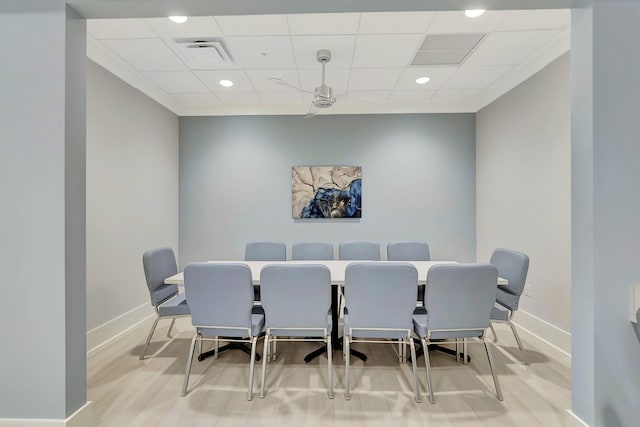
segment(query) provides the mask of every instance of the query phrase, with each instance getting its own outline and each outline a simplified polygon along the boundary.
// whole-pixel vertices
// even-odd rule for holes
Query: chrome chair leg
[[[430,361],[426,339],[422,338],[423,349],[423,353],[425,360],[425,364],[427,377],[427,381],[429,397],[430,402],[434,405],[435,401],[432,382],[430,365]]]
[[[418,404],[421,402],[419,382],[418,378],[417,369],[417,363],[416,358],[415,345],[413,339],[409,336],[409,343],[411,354],[412,369],[413,371],[415,386],[415,400]],[[404,348],[404,343],[403,346]]]
[[[468,355],[468,350],[467,339],[465,338],[463,338],[463,356],[462,354],[463,360],[463,364],[467,365],[468,363],[469,358]]]
[[[143,360],[147,349],[150,343],[150,341],[158,323],[161,318],[158,316],[155,320],[149,333],[144,346],[141,353],[139,357],[139,360]]]
[[[525,365],[529,365],[529,363],[526,357],[524,349],[521,340],[517,331],[514,324],[510,321],[508,321],[509,326],[510,326],[522,355],[522,359],[523,359]]]
[[[251,401],[253,396],[252,391],[253,393],[254,368],[255,364],[255,360],[257,341],[257,337],[253,337],[252,340],[251,352],[250,373],[248,389],[247,400]]]
[[[167,334],[167,338],[171,338],[171,332],[173,327],[175,323],[176,318],[172,318],[172,320],[169,328]]]
[[[499,401],[503,401],[503,397],[501,389],[496,372],[495,371],[493,364],[493,360],[491,352],[488,343],[489,342],[483,341],[488,359],[489,363],[490,370],[493,377],[494,383],[496,390],[497,397]]]
[[[193,359],[193,355],[195,348],[196,340],[198,336],[196,333],[192,339],[189,354],[187,361],[185,376],[181,395],[184,396],[186,395],[191,367]]]
[[[498,337],[494,327],[493,323],[490,322],[490,328],[494,337],[494,340],[493,340],[496,344],[498,341]]]
[[[334,398],[333,383],[333,377],[332,354],[332,344],[331,337],[330,333],[327,337],[327,344],[328,370],[328,383],[329,389],[328,396],[331,400]]]
[[[214,356],[214,360],[217,359],[218,359],[219,351],[219,338],[220,337],[216,336],[214,342],[214,348],[215,352]]]
[[[345,363],[345,400],[351,400],[350,389],[350,370],[349,372],[350,364],[350,345],[349,341],[350,339],[348,335],[344,335],[343,339],[344,347],[343,351]]]
[[[269,335],[267,332],[264,337],[263,353],[262,364],[261,379],[260,392],[259,397],[264,399],[264,390],[266,371],[266,363],[268,358]]]

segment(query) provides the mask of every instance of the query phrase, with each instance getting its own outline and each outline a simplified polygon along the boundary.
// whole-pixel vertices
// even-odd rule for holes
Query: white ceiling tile
[[[221,30],[218,26],[213,17],[189,17],[186,23],[179,24],[175,23],[167,18],[146,18],[144,20],[153,30],[158,36],[167,38],[190,37],[199,37],[222,36]]]
[[[328,68],[326,71],[326,84],[332,88],[335,94],[344,93],[347,89],[347,84],[349,79],[350,69],[342,69]],[[322,74],[320,69],[303,69],[299,71],[299,75],[302,89],[309,91],[313,91],[316,87],[320,86],[322,79]]]
[[[513,11],[497,29],[497,31],[517,31],[543,29],[561,29],[570,26],[571,20],[571,14],[569,9],[555,9],[553,10],[523,10]]]
[[[465,16],[464,11],[447,11],[445,12],[436,12],[427,31],[428,34],[447,34],[470,33],[484,33],[494,31],[504,20],[508,15],[510,11],[488,11],[479,17],[475,18],[469,18]]]
[[[482,66],[474,67],[465,65],[458,70],[444,85],[443,87],[449,89],[483,89],[489,86],[514,67],[508,66]]]
[[[321,49],[329,49],[332,54],[332,59],[327,65],[327,69],[332,68],[350,68],[351,64],[356,37],[357,36],[343,35],[321,36],[292,36],[291,40],[293,47],[295,58],[298,68],[321,68],[321,64],[317,62],[316,55],[317,51]]]
[[[434,100],[456,100],[473,99],[480,95],[483,89],[440,89],[433,97]]]
[[[220,104],[220,100],[214,94],[208,93],[210,94],[173,94],[172,96],[176,99],[182,104],[192,106],[200,106],[215,105]]]
[[[348,88],[349,92],[354,91],[381,90],[392,90],[395,86],[403,70],[402,68],[385,68],[381,69],[352,69]]]
[[[300,88],[300,82],[299,82],[297,70],[293,69],[286,70],[247,70],[246,73],[257,91],[274,92],[295,92],[295,90],[286,86],[278,84],[268,79],[271,78],[278,78],[293,86]]]
[[[373,12],[371,13],[362,13],[359,30],[359,34],[397,34],[424,33],[427,29],[435,12]]]
[[[164,90],[169,93],[209,93],[208,88],[190,71],[167,71],[163,72],[149,72],[143,73],[145,76],[158,85]]]
[[[356,103],[363,102],[387,102],[388,99],[391,92],[390,90],[364,90],[360,91],[349,91],[347,95],[347,101]]]
[[[288,35],[289,33],[285,15],[246,15],[244,16],[216,16],[215,19],[225,35]]]
[[[431,98],[436,92],[435,90],[395,90],[390,96],[389,101],[397,103],[421,103],[428,102]]]
[[[239,105],[244,104],[260,104],[261,100],[257,93],[253,92],[246,93],[236,92],[234,93],[231,92],[227,93],[220,93],[216,94],[222,103],[227,104]]]
[[[405,69],[400,78],[396,87],[397,90],[424,91],[435,90],[439,88],[457,71],[458,67],[410,67]],[[425,84],[417,84],[415,80],[420,77],[428,77],[431,79]]]
[[[419,46],[422,43],[423,35],[362,35],[357,37],[356,46],[353,59],[353,68],[380,67],[405,67],[411,62]]]
[[[544,30],[540,31],[498,32],[488,35],[465,61],[465,65],[516,65],[520,64],[528,57],[562,31],[560,30]]]
[[[140,71],[172,71],[187,70],[186,66],[166,44],[161,39],[139,39],[117,40],[102,40],[101,42],[128,63],[136,69]]]
[[[243,67],[249,69],[288,69],[295,68],[295,61],[293,55],[290,38],[287,36],[270,36],[256,37],[251,36],[247,37],[226,37],[225,41],[233,61]]]
[[[302,94],[294,91],[288,92],[260,92],[259,95],[263,103],[268,104],[300,104],[304,103]]]
[[[145,38],[155,38],[157,36],[142,19],[89,19],[87,22],[87,31],[96,39],[122,39]]]
[[[194,73],[211,91],[217,94],[240,92],[254,92],[254,89],[250,81],[242,70],[217,70],[213,71],[194,71]],[[222,79],[230,80],[235,84],[231,87],[224,87],[219,84]]]
[[[338,34],[356,34],[358,30],[358,26],[360,14],[356,13],[328,13],[324,14],[293,14],[287,15],[289,30],[291,35],[309,35]]]

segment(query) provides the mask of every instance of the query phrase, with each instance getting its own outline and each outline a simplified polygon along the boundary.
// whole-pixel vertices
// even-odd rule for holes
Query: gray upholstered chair
[[[390,261],[430,261],[430,256],[429,245],[425,242],[405,241],[407,242],[396,242],[388,243],[387,248],[387,259]]]
[[[380,246],[378,242],[356,241],[352,241],[348,242],[341,242],[339,245],[339,260],[363,260],[378,261],[381,259],[380,254]]]
[[[244,259],[247,261],[286,261],[286,244],[282,242],[262,241],[257,242],[246,243]]]
[[[428,271],[424,301],[426,313],[413,315],[414,331],[421,340],[423,346],[430,403],[435,403],[428,348],[432,340],[439,340],[437,344],[448,343],[458,343],[462,338],[466,356],[467,340],[484,344],[495,386],[498,399],[502,400],[502,393],[493,364],[493,360],[488,343],[484,339],[486,330],[490,323],[490,315],[496,294],[498,273],[496,268],[489,264],[457,264],[453,265],[436,265]]]
[[[184,294],[178,294],[178,285],[167,285],[163,283],[165,279],[177,273],[177,266],[175,256],[173,250],[168,247],[164,247],[147,251],[143,255],[143,266],[147,285],[150,295],[150,300],[156,312],[157,316],[147,337],[139,358],[143,360],[153,334],[160,319],[171,319],[172,321],[167,334],[167,338],[171,336],[171,331],[177,317],[189,316],[190,312],[186,303]]]
[[[265,266],[261,272],[260,282],[263,308],[265,312],[265,334],[261,376],[260,397],[264,397],[264,392],[268,347],[270,341],[320,341],[325,343],[327,347],[328,363],[328,398],[333,398],[332,358],[331,335],[332,322],[331,317],[331,275],[329,269],[322,265],[284,265],[275,264]]]
[[[248,400],[252,399],[253,380],[257,340],[264,326],[264,314],[252,313],[253,299],[251,270],[247,265],[239,263],[218,264],[206,263],[191,263],[184,269],[184,278],[186,299],[191,309],[192,324],[197,328],[191,343],[182,391],[182,396],[186,395],[191,366],[195,347],[197,341],[210,340],[214,341],[217,358],[219,337],[223,337],[227,341],[251,343],[251,354],[248,391]]]
[[[412,318],[415,307],[415,300],[418,276],[416,268],[412,265],[405,263],[360,263],[356,262],[347,266],[345,274],[344,336],[343,341],[346,372],[345,373],[345,398],[350,400],[350,377],[349,373],[351,344],[359,342],[388,343],[399,342],[403,345],[410,344],[415,385],[415,401],[420,402],[419,384],[417,376],[415,348],[412,336]]]
[[[499,276],[507,280],[509,284],[498,287],[497,295],[495,304],[491,313],[491,323],[507,323],[510,327],[512,331],[522,355],[523,362],[527,365],[529,364],[521,341],[515,326],[511,321],[514,314],[517,311],[520,297],[524,289],[529,266],[529,257],[525,254],[514,250],[498,248],[494,251],[489,262],[497,268]],[[497,342],[498,338],[493,325],[491,325],[492,332],[494,336],[494,341]]]
[[[333,249],[333,244],[320,242],[300,242],[292,245],[292,260],[334,260]]]

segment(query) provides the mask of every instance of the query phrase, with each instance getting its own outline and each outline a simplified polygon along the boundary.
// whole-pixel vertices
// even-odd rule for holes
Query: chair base
[[[218,348],[218,355],[225,351],[230,350],[239,350],[250,356],[251,356],[251,349],[247,347],[244,343],[238,343],[234,342],[225,345]],[[198,361],[202,361],[210,357],[214,357],[216,353],[215,348],[206,352],[201,353],[197,358]],[[255,355],[255,361],[261,361],[261,355],[257,353]]]
[[[310,361],[323,354],[327,352],[327,347],[323,346],[306,355],[304,358],[305,363],[309,363]],[[368,358],[367,355],[354,349],[350,348],[349,350],[350,354],[358,358],[364,362],[366,362]],[[336,343],[332,343],[332,349],[342,351],[343,349],[343,337],[339,337]]]

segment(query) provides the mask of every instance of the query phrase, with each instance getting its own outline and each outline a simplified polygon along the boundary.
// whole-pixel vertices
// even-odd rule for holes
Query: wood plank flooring
[[[485,353],[481,345],[468,345],[473,362],[464,366],[449,355],[430,351],[436,404],[430,404],[426,394],[426,379],[423,357],[418,358],[422,403],[415,403],[413,396],[413,378],[410,364],[400,365],[393,345],[365,344],[354,346],[369,356],[367,363],[352,358],[351,372],[352,400],[344,400],[344,365],[340,351],[333,353],[335,399],[327,398],[326,354],[305,365],[303,356],[317,347],[318,343],[278,343],[278,358],[267,365],[266,397],[258,398],[261,363],[256,363],[253,401],[247,402],[248,356],[238,351],[223,352],[217,360],[194,361],[187,397],[180,394],[192,332],[189,318],[177,320],[172,339],[166,337],[169,321],[161,321],[143,362],[137,359],[151,324],[148,320],[116,340],[93,352],[88,359],[88,400],[92,401],[97,426],[194,426],[386,426],[562,426],[571,398],[570,359],[525,333],[521,333],[531,366],[519,363],[519,351],[507,325],[495,325],[500,339],[493,352],[504,395],[503,403],[497,400]],[[257,351],[262,352],[261,339]]]

